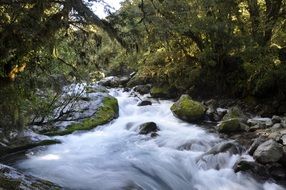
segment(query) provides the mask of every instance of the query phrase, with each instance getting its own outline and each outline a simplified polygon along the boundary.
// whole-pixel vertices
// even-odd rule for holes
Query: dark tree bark
[[[251,24],[252,28],[251,27],[252,36],[255,42],[259,43],[260,39],[261,41],[262,34],[260,28],[260,12],[258,2],[257,0],[248,0],[248,7],[250,15]]]
[[[261,11],[257,0],[248,0],[248,8],[249,10],[252,27],[252,34],[254,41],[258,44],[263,47],[270,45],[271,40],[273,35],[273,29],[275,26],[277,22],[280,15],[282,4],[282,0],[265,0],[266,6],[265,17],[265,21],[264,19],[262,23]]]
[[[264,35],[263,44],[261,45],[265,46],[269,44],[272,38],[273,34],[273,28],[274,28],[276,24],[280,14],[280,10],[282,5],[282,0],[265,0],[266,4],[266,18],[264,31]]]

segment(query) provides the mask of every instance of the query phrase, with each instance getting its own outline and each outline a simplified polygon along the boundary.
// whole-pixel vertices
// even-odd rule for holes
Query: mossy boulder
[[[65,135],[73,133],[74,131],[85,130],[90,130],[97,127],[97,126],[102,125],[107,123],[113,119],[117,118],[119,113],[119,108],[117,99],[111,96],[107,96],[105,97],[104,97],[101,105],[97,110],[93,116],[82,120],[80,122],[74,123],[66,127],[65,129],[61,130],[54,131],[46,133],[45,135],[51,136],[60,135]]]
[[[107,77],[99,81],[98,84],[106,87],[117,88],[115,87],[125,86],[130,79],[129,76],[120,76],[122,77],[114,76],[109,76],[111,77]]]
[[[206,109],[202,103],[192,100],[190,96],[186,95],[182,95],[179,100],[172,105],[171,108],[172,113],[177,117],[183,120],[190,122],[194,122],[198,121],[203,118],[203,117],[205,113]]]
[[[264,178],[269,178],[269,171],[268,171],[266,166],[263,165],[253,161],[250,161],[241,159],[237,161],[233,167],[234,171],[237,172],[245,172],[250,173],[250,174],[263,179]]]
[[[161,85],[163,86],[155,86],[151,88],[150,93],[153,98],[161,98],[165,99],[174,98],[177,96],[176,91],[177,90],[166,85]]]
[[[150,93],[151,85],[138,85],[134,87],[134,91],[137,92],[142,95]]]
[[[231,107],[222,119],[222,120],[218,125],[218,131],[222,133],[231,134],[229,133],[234,133],[242,131],[246,131],[250,128],[248,127],[250,126],[246,125],[247,121],[247,117],[242,111],[239,107],[235,106],[233,107]]]
[[[28,190],[26,189],[33,190],[47,190],[45,189],[53,190],[57,190],[61,189],[61,187],[52,183],[48,181],[44,180],[28,175],[26,175],[22,173],[11,167],[1,164],[0,165],[0,189],[15,190]]]
[[[218,131],[222,133],[227,133],[225,134],[233,133],[241,131],[245,130],[244,129],[244,125],[241,124],[243,123],[241,123],[239,118],[232,118],[230,119],[224,120],[218,124]]]
[[[235,106],[230,108],[229,108],[227,112],[222,119],[223,121],[235,118],[239,118],[241,122],[242,121],[245,122],[247,121],[247,117],[239,107]]]
[[[152,122],[146,122],[148,123],[144,123],[139,126],[139,131],[140,129],[139,134],[145,135],[150,134],[151,134],[152,138],[153,137],[157,136],[156,132],[160,130],[159,129],[156,123]]]
[[[126,86],[130,88],[134,87],[138,85],[142,85],[147,84],[151,82],[150,80],[151,79],[147,77],[142,74],[138,73],[136,73],[136,74],[132,76],[132,77],[128,82]]]

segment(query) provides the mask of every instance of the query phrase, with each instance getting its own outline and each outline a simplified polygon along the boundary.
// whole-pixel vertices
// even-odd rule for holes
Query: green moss
[[[119,112],[118,102],[116,98],[112,97],[105,97],[103,101],[101,106],[98,109],[93,117],[84,119],[81,122],[72,124],[61,131],[53,131],[45,134],[50,136],[61,135],[65,135],[73,133],[74,131],[83,130],[90,130],[97,127],[97,126],[102,125],[108,122],[117,117],[118,117],[118,110]]]
[[[240,124],[240,120],[237,118],[231,118],[233,119],[229,119],[221,122],[218,126],[218,131],[222,133],[228,133],[237,132],[242,130],[242,128]]]
[[[108,90],[104,87],[97,87],[95,88],[93,87],[88,86],[86,87],[85,88],[86,93],[96,93],[100,92],[104,93],[108,93]]]
[[[242,119],[247,117],[245,115],[240,108],[236,106],[233,107],[231,107],[228,111],[226,115],[224,116],[222,120],[227,120],[235,118],[239,118]]]
[[[187,95],[182,95],[180,99],[175,103],[172,105],[171,110],[177,117],[183,120],[190,121],[196,121],[203,117],[205,111],[205,107],[199,102],[193,100]]]
[[[54,139],[50,139],[52,140],[44,140],[34,145],[39,146],[44,146],[56,144],[60,144],[61,142],[61,141]]]
[[[155,94],[153,95],[159,94],[166,93],[167,90],[169,90],[165,87],[152,87],[151,90],[151,94]]]
[[[10,190],[15,189],[19,189],[19,187],[21,183],[20,181],[16,180],[8,179],[4,177],[1,177],[0,175],[0,190],[1,188],[8,189],[12,189]]]
[[[237,167],[239,170],[240,171],[248,171],[253,169],[253,163],[248,161],[240,161]]]
[[[19,144],[15,146],[11,146],[8,148],[0,150],[0,154],[4,155],[7,154],[13,153],[21,151],[23,151],[34,148],[34,147],[43,146],[51,145],[55,144],[59,144],[62,142],[60,141],[55,139],[52,139],[48,140],[44,140],[37,142],[28,143],[24,141],[23,140],[22,145],[20,141]]]
[[[152,97],[157,98],[171,98],[173,96],[171,90],[169,86],[164,85],[162,86],[155,86],[151,88],[150,93]]]
[[[62,189],[61,187],[56,185],[49,181],[43,180],[39,181],[38,181],[31,184],[31,187],[35,189],[45,189],[54,190],[58,190]]]

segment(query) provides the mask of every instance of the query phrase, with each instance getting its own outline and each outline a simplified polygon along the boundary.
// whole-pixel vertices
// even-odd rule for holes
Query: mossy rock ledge
[[[168,99],[176,98],[177,96],[176,89],[167,85],[163,85],[161,86],[155,86],[150,89],[150,93],[153,98],[157,98]]]
[[[41,179],[28,175],[26,175],[19,171],[11,167],[1,164],[0,165],[0,189],[7,190],[58,190],[62,189],[61,187],[48,181]]]
[[[243,129],[240,122],[239,118],[230,118],[232,119],[223,120],[223,121],[219,123],[217,127],[219,132],[222,133],[226,133],[226,134],[238,132],[242,131]]]
[[[105,124],[118,117],[119,113],[119,108],[117,99],[109,95],[109,96],[104,97],[102,103],[92,117],[86,118],[76,123],[74,123],[61,130],[47,132],[47,133],[44,134],[50,136],[54,136],[58,135],[60,136],[70,134],[76,131],[89,130],[96,128],[97,126]]]
[[[221,122],[217,125],[218,132],[222,133],[229,134],[237,133],[243,131],[247,131],[249,127],[245,124],[247,120],[247,116],[242,112],[240,108],[235,106],[229,109],[227,114],[223,117]]]
[[[190,96],[186,95],[182,95],[179,100],[172,105],[171,108],[172,113],[178,118],[188,122],[196,122],[200,121],[203,117],[205,113],[206,109],[204,105],[199,102],[192,100]]]

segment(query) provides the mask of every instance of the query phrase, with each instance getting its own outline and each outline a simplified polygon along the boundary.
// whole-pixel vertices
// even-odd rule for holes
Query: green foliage
[[[137,77],[156,84],[166,83],[167,85],[174,86],[181,91],[194,91],[194,94],[205,96],[222,95],[236,97],[246,96],[250,94],[261,96],[278,84],[271,82],[271,78],[279,77],[284,78],[284,73],[274,74],[278,71],[267,65],[277,65],[279,61],[278,50],[286,45],[283,35],[285,37],[285,14],[280,14],[286,11],[286,3],[280,0],[274,1],[238,1],[208,0],[198,1],[176,0],[164,1],[134,0],[124,2],[121,9],[115,14],[109,18],[110,22],[120,31],[120,35],[128,42],[130,47],[128,54],[122,57],[122,52],[114,56],[110,64],[121,62],[121,67],[131,66],[138,70]],[[131,60],[133,56],[136,62],[127,61],[123,64],[121,59]],[[274,72],[273,74],[268,74],[269,69]],[[268,69],[261,70],[264,67]]]

